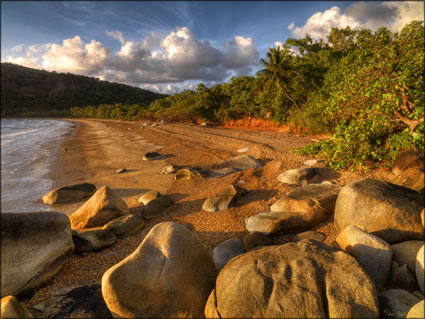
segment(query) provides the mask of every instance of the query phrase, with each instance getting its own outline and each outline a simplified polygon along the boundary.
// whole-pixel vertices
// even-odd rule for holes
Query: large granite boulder
[[[336,241],[341,248],[343,250],[357,259],[357,260],[363,267],[377,286],[382,288],[385,284],[390,273],[391,268],[392,254],[391,248],[389,244],[380,238],[372,234],[370,234],[353,225],[349,225],[337,236]]]
[[[42,197],[43,204],[53,204],[70,202],[74,201],[78,201],[89,197],[93,195],[96,190],[96,186],[92,184],[88,183],[79,184],[57,188]]]
[[[239,255],[244,253],[243,242],[238,238],[233,238],[226,240],[221,243],[213,249],[213,260],[219,271],[233,258]]]
[[[72,237],[75,247],[75,252],[91,252],[100,250],[110,246],[114,244],[117,240],[115,234],[108,230],[102,229],[88,229],[90,230],[73,231]]]
[[[96,191],[96,192],[86,203],[70,216],[72,229],[79,229],[100,226],[102,226],[109,221],[123,215],[129,214],[129,210],[127,205],[123,199],[122,199],[113,191],[107,186],[103,186]]]
[[[383,292],[379,297],[380,308],[381,318],[406,318],[407,315],[410,309],[414,307],[414,306],[421,300],[414,295],[404,290],[398,289],[391,289]]]
[[[411,189],[418,191],[420,191],[424,189],[425,181],[425,173],[423,169],[421,168],[413,167],[403,171],[392,180],[392,183],[395,184]]]
[[[31,213],[1,213],[1,297],[11,295],[26,294],[41,286],[56,274],[64,263],[66,257],[74,251],[74,247],[69,220],[65,214],[57,212],[35,212]]]
[[[168,196],[161,196],[161,197],[151,200],[144,208],[143,217],[146,219],[151,219],[159,217],[164,215],[164,211],[174,203],[172,199]]]
[[[340,233],[349,225],[354,225],[385,240],[390,244],[412,239],[424,239],[424,229],[421,224],[420,214],[424,204],[423,199],[418,192],[396,185],[383,181],[372,179],[363,179],[351,183],[343,187],[340,192],[336,202],[334,218],[335,226]]]
[[[8,296],[1,298],[1,309],[0,318],[3,319],[21,319],[34,318],[32,315],[22,303],[14,296]]]
[[[241,156],[233,157],[216,164],[205,166],[202,168],[208,171],[208,175],[215,177],[223,176],[231,174],[237,171],[244,171],[253,168],[261,168],[262,164],[256,159],[251,156],[247,155],[243,155]]]
[[[397,244],[391,245],[391,249],[393,253],[393,259],[397,261],[399,265],[406,264],[410,271],[415,272],[415,267],[416,257],[418,252],[424,243],[424,241],[418,240],[408,240],[410,241],[405,241]]]
[[[397,158],[395,160],[393,165],[392,172],[394,175],[398,175],[404,171],[405,171],[410,168],[420,168],[424,169],[424,152],[419,151],[407,150],[409,151],[404,151],[398,154]]]
[[[306,168],[307,167],[298,167],[300,168],[291,169],[284,172],[279,175],[278,175],[277,179],[281,182],[286,184],[295,185],[306,185],[315,182],[317,177],[317,173],[315,169],[310,167]]]
[[[392,279],[391,284],[393,288],[397,288],[402,289],[409,291],[414,291],[418,289],[418,283],[415,276],[408,268],[406,264],[401,265],[403,266],[399,266],[394,262],[393,261],[392,272]]]
[[[369,277],[355,259],[347,254],[317,241],[304,240],[297,243],[293,243],[256,249],[234,258],[222,269],[217,278],[215,287],[208,300],[205,310],[205,317],[238,318],[322,318],[326,317],[351,318],[378,318],[378,300],[374,284]]]
[[[419,286],[423,294],[425,294],[425,290],[424,286],[425,284],[425,280],[424,276],[425,274],[425,270],[424,263],[425,263],[424,259],[425,259],[424,255],[425,245],[422,245],[422,246],[418,252],[416,258],[416,264],[415,268],[416,276]]]
[[[270,207],[271,211],[276,211],[299,212],[305,214],[309,214],[313,215],[320,212],[323,215],[332,215],[334,212],[336,199],[341,189],[340,185],[328,184],[311,184],[306,186],[297,188],[289,192],[281,198]]]
[[[229,185],[223,189],[215,195],[211,197],[206,199],[201,208],[206,211],[213,212],[225,210],[227,209],[233,200],[247,193],[247,191],[235,185]]]
[[[121,238],[127,236],[132,235],[136,233],[144,227],[144,222],[143,218],[133,214],[129,214],[117,218],[108,222],[108,223],[104,225],[103,229],[108,230],[117,236]]]
[[[170,222],[158,223],[152,228],[138,248],[129,256],[105,272],[102,278],[102,294],[109,309],[114,317],[151,317],[155,318],[164,317],[201,317],[208,297],[214,286],[217,270],[210,253],[203,245],[199,238],[184,225]]]

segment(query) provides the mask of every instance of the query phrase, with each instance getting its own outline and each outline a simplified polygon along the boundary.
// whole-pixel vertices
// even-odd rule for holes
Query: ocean
[[[60,147],[61,137],[71,130],[74,124],[66,121],[39,119],[1,119],[1,213],[15,212],[47,211],[51,208],[40,201],[41,197],[52,189],[53,182],[48,178],[48,173],[53,167],[55,159]]]

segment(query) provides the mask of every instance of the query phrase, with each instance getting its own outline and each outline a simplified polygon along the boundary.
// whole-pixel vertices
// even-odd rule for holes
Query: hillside
[[[9,63],[1,63],[1,104],[2,108],[1,113],[2,117],[13,116],[67,116],[71,107],[78,106],[82,107],[92,105],[121,103],[126,104],[139,104],[147,106],[156,99],[165,97],[166,95],[156,93],[146,90],[122,84],[101,81],[95,78],[67,73],[59,73],[33,69]]]

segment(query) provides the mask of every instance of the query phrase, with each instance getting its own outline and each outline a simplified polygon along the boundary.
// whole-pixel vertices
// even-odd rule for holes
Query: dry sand
[[[294,188],[278,182],[276,178],[283,171],[301,166],[308,157],[295,155],[294,149],[313,142],[310,137],[274,132],[195,126],[180,124],[170,124],[141,128],[142,122],[105,121],[100,120],[72,120],[78,126],[64,139],[55,168],[51,174],[55,187],[85,182],[89,182],[98,186],[107,185],[118,193],[127,203],[131,210],[141,209],[137,199],[144,191],[157,190],[172,197],[176,204],[167,209],[165,216],[146,222],[145,228],[137,234],[121,239],[114,245],[99,252],[80,255],[75,254],[68,258],[59,273],[45,286],[24,302],[35,315],[44,315],[31,307],[48,303],[51,296],[68,287],[91,283],[99,283],[104,272],[109,268],[133,252],[154,225],[164,221],[173,221],[186,224],[196,232],[207,248],[211,250],[218,244],[224,240],[235,237],[242,239],[247,232],[243,221],[249,216],[268,211],[270,206],[283,194]],[[265,167],[236,173],[220,178],[206,178],[202,180],[186,180],[174,181],[174,175],[161,175],[157,173],[159,169],[171,163],[183,166],[195,166],[216,163],[227,158],[242,155],[236,151],[245,147],[249,148],[248,154],[260,160]],[[221,212],[212,213],[203,211],[201,207],[204,200],[231,183],[236,183],[250,192],[238,201],[233,207]],[[344,185],[365,175],[344,171],[336,172],[326,169],[324,163],[315,166],[322,167],[321,176],[323,180],[331,180],[338,184]],[[327,234],[326,242],[331,244],[336,234],[332,220],[314,228]],[[53,209],[70,215],[84,203],[79,202],[71,204],[54,205]],[[167,155],[167,159],[154,161],[142,161],[144,153],[155,150]],[[89,310],[77,309],[68,312],[67,316],[92,318],[98,316]],[[389,179],[389,173],[381,170],[372,172],[367,176],[378,177],[385,180]],[[273,238],[276,244],[284,243],[292,239],[293,235],[280,235]],[[115,173],[118,168],[127,168],[127,172],[120,174]]]

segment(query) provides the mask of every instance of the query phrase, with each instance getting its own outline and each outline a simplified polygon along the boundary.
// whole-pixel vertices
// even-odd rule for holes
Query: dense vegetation
[[[143,106],[147,107],[154,99],[166,97],[150,91],[121,84],[102,81],[89,77],[70,74],[43,71],[24,67],[9,63],[1,63],[1,94],[2,116],[69,116],[71,107],[78,105],[80,106],[121,103],[132,104],[139,103],[139,106]]]
[[[153,100],[150,104],[118,99],[113,102],[102,101],[102,106],[90,101],[89,106],[71,108],[72,116],[134,120],[156,120],[165,119],[171,121],[199,120],[220,123],[245,117],[270,120],[307,133],[326,133],[332,135],[330,139],[306,147],[298,152],[306,154],[319,154],[327,159],[332,168],[367,169],[371,167],[390,166],[397,152],[407,149],[424,150],[424,118],[425,96],[424,73],[424,30],[423,21],[415,21],[405,26],[400,33],[394,33],[383,27],[373,32],[366,29],[358,30],[333,28],[325,40],[314,41],[308,35],[302,39],[288,39],[283,46],[270,49],[265,58],[260,60],[264,68],[254,76],[233,77],[229,82],[208,88],[203,84],[199,84],[195,91],[185,90],[175,95]],[[72,105],[83,106],[79,97]],[[97,92],[86,88],[83,92]]]

